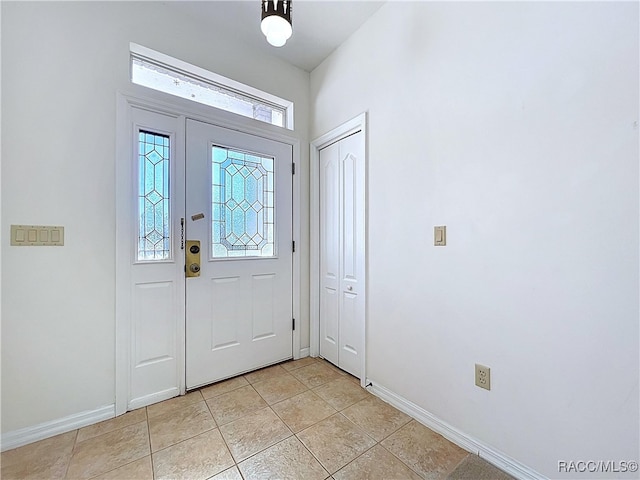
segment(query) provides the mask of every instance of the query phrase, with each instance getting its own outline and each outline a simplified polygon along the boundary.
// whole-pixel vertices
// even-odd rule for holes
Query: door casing
[[[116,241],[115,364],[115,416],[125,413],[129,408],[131,349],[131,302],[130,279],[134,208],[131,192],[131,176],[132,108],[138,108],[173,117],[176,121],[176,152],[184,157],[186,122],[187,118],[285,143],[292,146],[294,164],[300,164],[300,139],[282,132],[280,128],[227,112],[138,86],[133,84],[126,92],[117,91],[116,122],[116,161],[115,180],[116,224]],[[301,255],[302,246],[300,241],[301,209],[300,175],[293,175],[293,238],[299,246],[293,254],[293,313],[297,323],[300,319]],[[181,372],[178,388],[181,395],[185,393],[185,354],[184,347],[184,328],[177,335],[178,366]],[[293,359],[301,358],[300,327],[293,330]],[[184,216],[184,212],[173,219],[174,223]],[[180,276],[178,280],[184,287],[184,276]]]
[[[365,269],[364,284],[362,290],[365,304],[363,336],[361,340],[362,350],[361,377],[360,382],[362,387],[366,387],[366,334],[368,313],[367,290],[368,279],[367,238],[367,223],[366,206],[368,202],[368,195],[366,177],[368,158],[367,113],[365,112],[312,141],[310,147],[310,268],[310,356],[318,356],[320,349],[320,243],[320,150],[325,147],[361,130],[364,144],[365,160],[365,168],[361,170],[360,174],[364,175],[365,221],[364,232],[365,242],[363,255],[365,259]]]

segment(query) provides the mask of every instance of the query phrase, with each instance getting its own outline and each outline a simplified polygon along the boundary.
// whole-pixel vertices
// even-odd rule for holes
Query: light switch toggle
[[[435,226],[434,229],[434,246],[446,246],[446,226]]]

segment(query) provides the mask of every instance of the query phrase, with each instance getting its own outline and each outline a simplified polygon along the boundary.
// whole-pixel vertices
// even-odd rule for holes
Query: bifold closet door
[[[360,379],[362,364],[362,349],[364,342],[364,322],[365,317],[364,290],[365,258],[364,254],[365,222],[364,170],[365,166],[363,133],[357,132],[319,151],[320,152],[320,355]]]

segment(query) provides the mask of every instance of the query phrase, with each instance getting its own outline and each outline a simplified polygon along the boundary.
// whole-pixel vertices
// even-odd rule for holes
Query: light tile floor
[[[119,417],[2,453],[1,479],[97,479],[104,480],[215,479],[301,479],[305,480],[396,479],[507,480],[513,478],[473,455],[468,453],[360,387],[358,380],[322,360],[305,358],[260,370],[216,384],[158,404],[127,413]]]

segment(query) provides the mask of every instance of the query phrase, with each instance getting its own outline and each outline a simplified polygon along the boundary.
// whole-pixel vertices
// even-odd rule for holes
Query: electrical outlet
[[[475,364],[475,383],[477,387],[483,388],[490,391],[490,368],[479,364]]]

